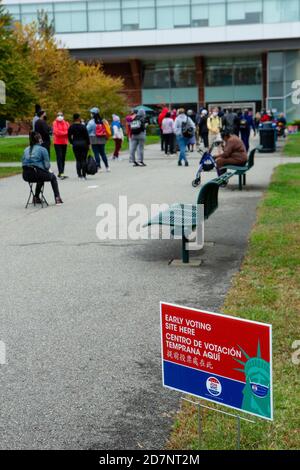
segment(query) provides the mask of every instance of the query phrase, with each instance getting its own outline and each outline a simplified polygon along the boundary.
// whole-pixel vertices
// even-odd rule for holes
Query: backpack
[[[186,118],[188,119],[184,122],[182,122],[181,129],[183,137],[188,138],[190,138],[194,136],[194,129],[192,125],[191,125],[189,121],[190,121],[189,117]]]
[[[142,120],[135,118],[130,124],[131,131],[133,135],[135,135],[139,134],[145,130],[145,126]]]
[[[107,130],[105,125],[102,121],[102,123],[97,123],[96,125],[96,129],[95,133],[96,137],[103,137],[107,138],[108,137],[107,132]]]
[[[248,127],[248,123],[246,119],[242,118],[241,117],[240,124],[240,129],[247,129]]]
[[[90,155],[89,154],[87,161],[87,167],[86,171],[88,175],[93,175],[97,173],[97,165],[95,159]]]

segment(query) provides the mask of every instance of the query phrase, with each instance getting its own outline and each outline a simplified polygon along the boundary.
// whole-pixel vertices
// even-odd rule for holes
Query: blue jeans
[[[109,167],[106,154],[105,151],[105,144],[92,144],[92,148],[95,158],[97,166],[97,167],[101,168],[100,157],[100,155],[102,159],[106,168],[108,168]]]
[[[183,159],[186,163],[187,162],[186,153],[186,147],[189,140],[189,139],[182,136],[177,136],[177,140],[179,147],[180,151],[179,160],[180,163]]]
[[[249,142],[250,134],[250,130],[241,130],[241,138],[245,146],[247,153],[249,149]]]

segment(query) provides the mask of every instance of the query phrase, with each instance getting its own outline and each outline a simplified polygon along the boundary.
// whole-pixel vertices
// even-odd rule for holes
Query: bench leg
[[[239,175],[239,190],[242,191],[242,175]]]
[[[243,177],[243,184],[245,187],[246,183],[246,174],[244,174]]]
[[[189,263],[189,252],[186,248],[186,244],[188,241],[184,235],[184,232],[182,235],[182,262],[185,263]]]

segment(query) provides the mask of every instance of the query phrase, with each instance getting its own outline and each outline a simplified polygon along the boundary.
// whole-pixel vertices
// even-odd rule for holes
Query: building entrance
[[[228,103],[212,103],[208,104],[208,110],[210,111],[213,107],[218,106],[220,106],[225,112],[229,109],[231,108],[234,112],[238,112],[242,110],[247,108],[250,112],[251,110],[254,116],[255,115],[257,107],[257,103],[255,102],[240,102],[230,103],[226,102]]]

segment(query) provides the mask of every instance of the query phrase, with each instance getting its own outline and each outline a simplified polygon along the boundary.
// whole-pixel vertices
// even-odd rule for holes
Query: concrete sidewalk
[[[68,163],[66,171],[70,178],[59,183],[64,205],[24,209],[29,190],[20,176],[0,180],[0,244],[1,339],[6,345],[6,364],[0,366],[2,402],[0,424],[2,449],[163,449],[179,404],[180,393],[162,389],[161,380],[159,315],[159,300],[216,311],[220,310],[233,275],[239,269],[247,244],[247,239],[256,215],[256,207],[269,182],[274,167],[283,162],[296,160],[273,155],[257,154],[254,168],[247,175],[248,186],[242,193],[237,190],[237,177],[233,178],[227,188],[220,189],[220,208],[206,223],[205,236],[209,243],[202,252],[203,264],[198,268],[177,268],[167,263],[170,258],[180,257],[181,242],[177,240],[129,240],[99,241],[96,235],[97,218],[95,209],[102,203],[118,204],[118,195],[127,195],[129,204],[142,203],[148,206],[153,203],[194,202],[199,191],[191,186],[198,163],[198,154],[193,154],[188,168],[178,167],[176,158],[162,156],[157,146],[148,146],[145,153],[146,168],[133,168],[126,160],[111,163],[112,173],[99,173],[83,182],[77,180],[74,163]],[[51,189],[47,184],[45,197],[53,204]],[[212,179],[214,173],[206,173],[205,179]]]

